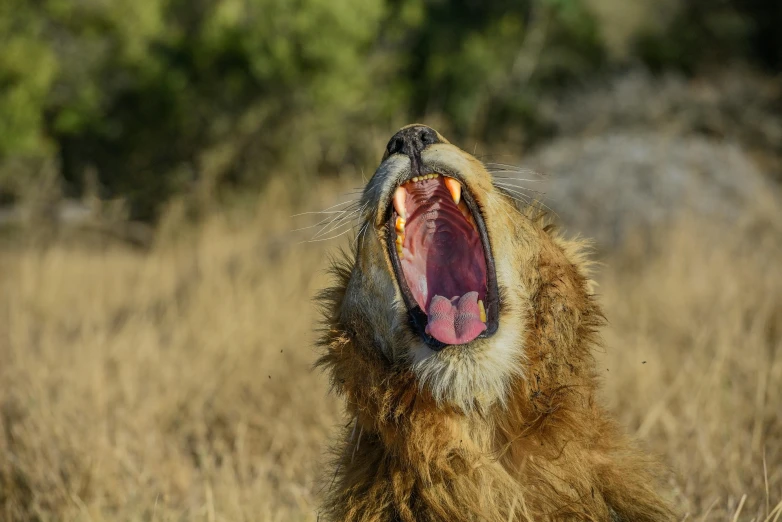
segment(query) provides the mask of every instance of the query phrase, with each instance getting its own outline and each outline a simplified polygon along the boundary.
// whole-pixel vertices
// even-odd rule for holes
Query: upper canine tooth
[[[455,179],[447,176],[443,179],[445,184],[452,196],[452,199],[457,206],[461,200],[461,184]]]
[[[393,204],[396,211],[398,215],[404,219],[406,219],[406,200],[408,194],[406,190],[403,186],[399,186],[396,190],[393,197]]]

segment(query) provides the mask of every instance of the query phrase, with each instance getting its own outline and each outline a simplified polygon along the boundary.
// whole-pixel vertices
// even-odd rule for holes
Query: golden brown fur
[[[325,484],[326,498],[321,516],[328,520],[359,522],[541,521],[556,520],[631,521],[673,520],[672,512],[655,491],[658,481],[654,464],[637,450],[596,401],[597,378],[592,353],[603,318],[591,291],[582,243],[565,240],[531,212],[521,212],[510,197],[493,185],[491,176],[479,161],[447,142],[429,147],[422,157],[427,167],[458,170],[482,210],[496,262],[501,296],[500,328],[495,336],[438,352],[428,351],[405,324],[405,314],[383,239],[382,215],[393,180],[407,168],[402,158],[384,161],[364,192],[367,226],[358,237],[356,252],[335,265],[336,284],[322,294],[325,319],[320,365],[329,371],[334,388],[344,399],[351,422],[342,435],[332,473]]]

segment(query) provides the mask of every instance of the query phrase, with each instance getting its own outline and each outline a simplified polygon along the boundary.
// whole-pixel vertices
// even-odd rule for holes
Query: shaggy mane
[[[414,124],[400,131],[389,144],[416,144],[419,134],[435,145],[408,160],[393,148],[367,186],[362,201],[377,217],[364,218],[370,226],[357,247],[340,253],[331,263],[332,285],[318,295],[322,316],[317,366],[328,373],[333,391],[344,400],[348,421],[336,445],[332,470],[324,479],[322,517],[333,522],[440,522],[579,521],[646,522],[674,520],[672,511],[656,491],[663,475],[654,462],[637,449],[597,401],[598,377],[593,356],[605,318],[593,294],[589,241],[565,239],[539,205],[521,206],[499,188],[479,161],[452,145],[430,128]],[[383,212],[396,183],[406,179],[402,169],[420,163],[451,165],[461,176],[477,206],[497,288],[499,328],[492,335],[439,351],[431,350],[405,322],[409,320],[385,245]]]
[[[603,313],[588,290],[586,242],[564,240],[547,221],[544,213],[533,217],[541,233],[549,239],[542,249],[537,270],[541,283],[533,298],[533,307],[527,319],[528,377],[513,379],[507,401],[486,412],[462,412],[439,403],[425,387],[420,387],[411,369],[390,363],[379,350],[357,344],[355,334],[342,326],[338,319],[357,252],[343,252],[331,262],[334,284],[318,295],[324,316],[319,346],[323,352],[316,365],[328,371],[333,389],[344,398],[350,420],[336,449],[335,474],[327,478],[323,515],[327,520],[359,522],[532,521],[551,520],[656,521],[673,519],[665,502],[654,491],[656,466],[636,450],[593,398],[597,381],[591,349],[600,342],[597,332],[604,322]]]

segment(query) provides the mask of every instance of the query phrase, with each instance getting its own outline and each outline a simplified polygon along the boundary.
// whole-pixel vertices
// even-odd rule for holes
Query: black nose
[[[429,145],[441,142],[436,132],[432,129],[423,125],[414,125],[403,129],[398,132],[392,137],[387,146],[384,160],[391,155],[399,153],[406,155],[411,158],[415,158],[420,157],[420,153]]]

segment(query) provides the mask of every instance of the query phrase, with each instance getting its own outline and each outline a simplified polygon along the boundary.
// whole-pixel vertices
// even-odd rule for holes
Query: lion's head
[[[435,399],[463,408],[480,407],[504,400],[507,384],[512,377],[523,372],[525,323],[529,306],[529,291],[519,267],[531,267],[541,229],[521,213],[511,194],[495,184],[495,180],[479,160],[455,146],[430,127],[414,124],[403,128],[391,138],[381,164],[365,188],[361,200],[362,216],[355,260],[338,319],[395,364],[410,365],[421,386],[428,387]]]
[[[362,192],[355,256],[336,266],[337,284],[322,294],[326,314],[320,365],[328,369],[334,389],[345,398],[353,429],[345,432],[331,481],[336,482],[324,505],[328,520],[427,520],[672,520],[671,511],[655,491],[655,466],[634,448],[596,401],[598,381],[592,351],[603,319],[592,293],[581,242],[565,240],[550,229],[537,214],[517,206],[513,190],[474,157],[455,146],[429,127],[411,124],[393,136],[377,171]],[[530,513],[513,517],[517,498],[523,498]]]

